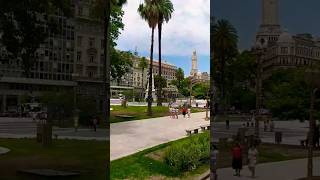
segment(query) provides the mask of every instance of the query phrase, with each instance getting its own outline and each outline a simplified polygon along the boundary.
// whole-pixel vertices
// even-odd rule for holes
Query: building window
[[[100,60],[101,64],[105,61],[104,54],[101,54],[100,56]]]
[[[77,62],[80,62],[81,60],[82,52],[80,51],[78,52],[77,53]]]
[[[103,38],[101,41],[101,49],[104,49],[105,45]]]
[[[93,48],[95,43],[95,39],[93,38],[89,38],[89,47],[92,48]]]
[[[83,8],[82,7],[78,7],[78,15],[81,16],[82,16],[83,12]]]
[[[94,62],[94,56],[91,55],[89,58],[89,62],[92,63]]]
[[[83,37],[79,36],[77,38],[77,44],[79,48],[82,44],[82,38]]]

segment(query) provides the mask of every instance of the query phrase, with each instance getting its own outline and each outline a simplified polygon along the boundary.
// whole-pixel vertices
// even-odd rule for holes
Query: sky
[[[209,72],[210,43],[210,0],[171,0],[174,6],[175,11],[174,12],[172,18],[168,23],[163,25],[162,42],[162,59],[183,69],[186,75],[190,74],[192,52],[196,49],[198,58],[198,69],[202,72]],[[117,48],[121,50],[127,51],[129,50],[134,52],[136,48],[140,56],[150,57],[151,30],[146,22],[142,20],[137,12],[138,7],[140,3],[143,3],[143,0],[128,0],[127,4],[123,6],[124,13],[123,22],[125,26],[117,42]],[[157,31],[155,31],[154,59],[158,60],[158,38]]]
[[[216,20],[222,18],[229,20],[235,27],[237,29],[239,38],[239,48],[243,50],[248,48],[251,46],[261,21],[261,0],[211,0],[211,4],[210,4],[213,9],[210,11],[215,15]],[[279,16],[280,24],[282,28],[288,31],[292,34],[303,33],[310,33],[317,36],[320,36],[320,13],[319,9],[320,5],[320,0],[279,0]]]

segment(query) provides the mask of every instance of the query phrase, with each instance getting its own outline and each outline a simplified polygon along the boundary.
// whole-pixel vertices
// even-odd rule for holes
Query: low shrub
[[[165,151],[165,155],[164,157],[165,163],[174,168],[180,171],[186,171],[193,170],[200,166],[202,164],[209,160],[210,150],[210,140],[209,133],[204,133],[198,135],[192,136],[187,139],[186,140],[171,146]]]

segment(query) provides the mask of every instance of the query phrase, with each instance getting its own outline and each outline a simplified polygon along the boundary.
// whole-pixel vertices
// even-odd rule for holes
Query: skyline
[[[217,20],[222,18],[228,20],[236,28],[238,32],[239,40],[238,46],[240,50],[242,50],[250,48],[254,41],[256,33],[261,23],[261,4],[262,0],[256,1],[251,1],[226,0],[222,1],[215,1],[210,3],[212,8],[211,12],[216,19]],[[316,0],[310,0],[306,3],[296,0],[280,0],[279,3],[279,19],[282,30],[287,30],[291,34],[309,33],[316,36],[320,36],[320,25],[317,20],[320,19],[320,14],[316,8],[320,6],[320,2]],[[230,4],[234,4],[231,7]]]
[[[191,0],[182,1],[176,0],[172,0],[175,10],[173,13],[171,20],[163,25],[162,42],[162,59],[183,69],[186,75],[189,75],[191,68],[191,62],[192,52],[196,49],[198,58],[198,67],[200,72],[209,72],[210,42],[210,0],[199,0],[202,2],[195,2]],[[123,22],[125,26],[117,42],[117,49],[134,52],[136,48],[139,55],[141,56],[150,57],[150,41],[151,31],[146,22],[141,19],[137,11],[139,4],[143,2],[142,0],[139,1],[128,1],[126,5],[123,6],[124,13]],[[154,59],[158,61],[158,33],[156,27],[154,41]]]

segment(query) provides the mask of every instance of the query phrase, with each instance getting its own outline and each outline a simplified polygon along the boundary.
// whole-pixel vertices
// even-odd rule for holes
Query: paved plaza
[[[0,138],[35,138],[36,136],[36,122],[29,118],[12,118],[0,117]],[[65,139],[88,140],[97,140],[104,141],[108,140],[107,134],[107,130],[105,129],[97,129],[97,132],[95,132],[91,129],[87,128],[79,128],[77,132],[76,133],[74,128],[63,128],[53,127],[53,135],[58,135],[58,139]]]
[[[169,117],[164,117],[126,122],[111,124],[111,131],[110,135],[111,141],[111,150],[110,152],[111,160],[113,160],[130,155],[148,148],[182,138],[187,136],[185,130],[191,128],[209,124],[209,122],[204,120],[205,114],[204,112],[200,113],[193,113],[190,119],[179,116],[179,119],[172,119]],[[299,145],[300,139],[304,139],[308,130],[308,122],[302,123],[298,121],[277,121],[275,124],[275,131],[279,131],[283,132],[283,144]],[[237,133],[238,128],[242,126],[242,122],[231,122],[229,130],[226,130],[224,122],[218,122],[214,128],[214,138],[216,142],[220,138],[228,138]],[[263,123],[260,123],[261,127],[261,136],[263,142],[267,142],[274,143],[274,132],[263,132]]]
[[[297,159],[299,160],[294,160],[278,162],[261,164],[258,164],[256,168],[256,176],[255,180],[296,180],[300,178],[306,177],[307,173],[307,159]],[[250,175],[251,175],[250,171],[249,171],[247,166],[244,166],[244,167],[241,173],[241,177],[233,176],[234,172],[235,171],[231,168],[227,168],[219,169],[217,171],[218,175],[218,179],[223,180],[246,180],[251,179]],[[314,158],[314,176],[320,176],[320,158],[318,157],[319,158]]]

